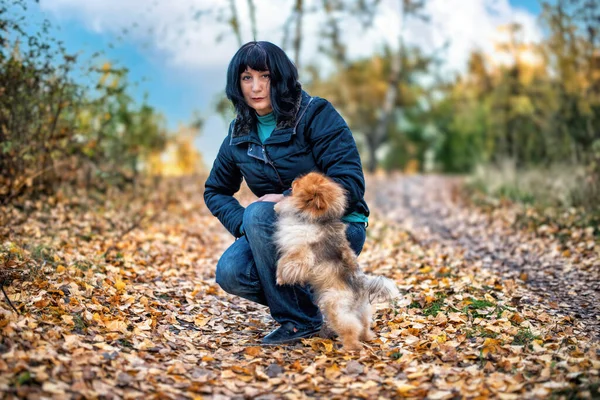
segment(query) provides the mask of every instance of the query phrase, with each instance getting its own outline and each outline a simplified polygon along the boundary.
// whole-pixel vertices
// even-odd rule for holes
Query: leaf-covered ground
[[[0,208],[0,278],[19,315],[3,299],[0,305],[0,392],[7,398],[284,398],[385,398],[400,397],[442,399],[473,398],[598,398],[600,357],[596,325],[588,324],[598,312],[598,287],[591,282],[584,291],[570,290],[573,269],[585,279],[598,272],[598,243],[588,237],[585,230],[577,234],[558,250],[555,238],[517,229],[510,207],[484,212],[454,199],[447,179],[405,177],[369,178],[369,201],[373,210],[365,248],[359,259],[366,271],[395,279],[404,296],[390,307],[377,309],[373,326],[378,339],[366,344],[360,353],[342,353],[339,341],[319,337],[290,346],[262,347],[260,338],[276,327],[266,308],[226,294],[214,282],[215,263],[232,238],[207,211],[202,200],[202,180],[170,182],[151,194],[137,193],[94,198],[64,193],[17,208]],[[561,288],[547,285],[553,280],[536,278],[545,274],[564,278]],[[588,305],[585,313],[572,313],[569,306],[581,301]],[[541,296],[538,285],[556,297]],[[29,277],[21,277],[20,270],[32,271]],[[557,271],[556,266],[570,265],[570,269]],[[567,287],[570,299],[560,298]]]

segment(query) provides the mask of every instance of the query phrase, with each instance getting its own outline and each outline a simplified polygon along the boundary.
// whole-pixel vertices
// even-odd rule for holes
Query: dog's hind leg
[[[345,350],[351,351],[360,350],[362,346],[359,340],[360,335],[362,331],[362,322],[352,308],[352,293],[348,292],[335,292],[323,297],[322,310],[328,319],[333,329],[337,332],[341,339]]]
[[[358,308],[361,321],[362,325],[361,335],[360,336],[360,340],[366,341],[370,341],[374,339],[375,335],[371,329],[372,313],[372,307],[370,303],[366,299],[358,304],[359,308]]]

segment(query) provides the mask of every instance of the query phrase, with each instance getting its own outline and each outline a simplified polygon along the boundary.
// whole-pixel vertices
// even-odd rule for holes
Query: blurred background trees
[[[173,142],[184,159],[196,163],[196,167],[184,166],[185,172],[195,172],[202,166],[198,151],[176,133],[167,132],[165,120],[161,113],[144,102],[138,104],[131,96],[132,85],[128,78],[128,71],[104,61],[97,55],[91,60],[81,61],[76,54],[69,54],[60,42],[53,39],[47,22],[32,34],[26,24],[27,1],[16,1],[10,14],[6,5],[0,7],[0,203],[8,203],[22,195],[34,195],[38,193],[51,193],[64,183],[103,189],[107,185],[123,186],[134,181],[140,171],[163,171],[165,160],[158,156]],[[186,136],[199,134],[200,125],[186,131]],[[76,79],[80,70],[88,79]],[[146,168],[150,163],[154,169]]]
[[[600,194],[600,3],[587,0],[565,0],[543,1],[539,21],[545,32],[541,42],[525,42],[521,26],[514,24],[503,26],[493,55],[474,49],[464,70],[448,74],[444,61],[444,47],[428,54],[405,43],[403,25],[412,18],[427,22],[426,0],[397,0],[401,26],[389,37],[389,42],[361,59],[349,59],[341,29],[348,21],[365,32],[372,28],[376,16],[383,11],[380,0],[354,0],[288,1],[281,13],[286,22],[279,38],[256,38],[260,19],[253,0],[247,0],[243,12],[237,8],[239,1],[233,0],[196,11],[200,18],[217,18],[240,45],[253,38],[244,38],[239,23],[249,24],[254,38],[274,41],[282,46],[299,67],[303,84],[312,94],[328,98],[344,116],[355,134],[367,170],[472,174],[483,189],[522,200],[535,198],[553,205],[581,206],[598,211]],[[99,179],[121,185],[134,180],[139,173],[164,174],[196,173],[202,168],[201,156],[191,140],[201,132],[202,119],[168,133],[165,119],[157,109],[133,101],[126,70],[107,62],[89,64],[87,72],[96,84],[87,87],[74,78],[73,70],[85,64],[54,42],[45,28],[32,35],[21,28],[23,21],[9,18],[5,8],[0,11],[0,201],[7,202],[26,191],[50,191],[63,182],[80,182],[88,186]],[[305,28],[317,16],[328,23],[320,25],[319,51],[328,68],[300,60]],[[230,119],[232,113],[226,100],[218,98],[215,111]]]
[[[308,68],[311,93],[330,99],[345,116],[356,136],[366,148],[363,157],[369,170],[380,168],[413,172],[475,173],[487,189],[522,199],[534,196],[553,205],[582,206],[597,210],[600,196],[600,3],[582,0],[561,0],[553,2],[542,2],[543,10],[540,20],[547,36],[539,43],[523,42],[520,25],[514,24],[502,27],[503,41],[497,43],[494,57],[477,50],[472,52],[466,70],[448,78],[438,72],[443,63],[438,54],[423,54],[419,49],[406,47],[400,38],[399,50],[377,54],[367,59],[338,64],[338,69],[332,74],[321,78],[317,68]],[[403,7],[416,15],[421,9],[421,2],[402,1]],[[390,84],[395,88],[390,101]]]

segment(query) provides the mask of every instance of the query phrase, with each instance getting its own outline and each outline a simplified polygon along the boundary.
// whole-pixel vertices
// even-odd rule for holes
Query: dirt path
[[[600,259],[580,259],[565,256],[559,249],[561,244],[555,240],[543,239],[516,229],[514,225],[515,215],[510,209],[490,216],[462,204],[453,191],[459,180],[446,177],[432,176],[397,176],[383,179],[372,178],[369,189],[373,193],[371,202],[374,209],[397,223],[423,245],[434,243],[464,251],[465,259],[498,273],[505,278],[524,280],[529,291],[523,291],[522,297],[514,299],[516,303],[535,303],[552,315],[571,315],[579,322],[578,328],[595,339],[600,339]]]

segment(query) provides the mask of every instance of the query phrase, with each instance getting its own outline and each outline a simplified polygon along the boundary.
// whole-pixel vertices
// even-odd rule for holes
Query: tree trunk
[[[378,164],[375,155],[377,150],[385,141],[387,134],[389,120],[395,105],[398,93],[398,87],[400,80],[401,68],[403,53],[403,45],[402,36],[400,33],[399,42],[399,48],[397,53],[393,55],[387,90],[379,119],[372,135],[372,140],[369,140],[369,147],[374,147],[369,150],[372,158],[369,162],[369,171],[373,172]]]
[[[403,49],[403,32],[406,18],[405,7],[406,0],[400,0],[401,25],[398,37],[398,50],[392,57],[391,69],[388,81],[388,85],[380,116],[372,136],[369,146],[374,148],[369,150],[372,158],[369,162],[369,171],[372,172],[376,169],[377,163],[375,155],[377,150],[385,141],[387,134],[389,120],[396,102],[398,91],[398,85],[400,81],[400,76],[402,67]]]
[[[252,37],[254,41],[257,41],[257,37],[256,16],[256,10],[255,5],[253,0],[247,0],[249,10],[250,18],[251,25]]]
[[[378,165],[376,157],[376,153],[378,146],[372,141],[370,136],[366,142],[367,144],[369,157],[367,167],[368,172],[373,173],[374,173]]]
[[[302,39],[302,29],[303,7],[303,0],[296,0],[294,10],[296,17],[296,30],[293,44],[294,48],[294,62],[297,68],[300,69],[300,55]]]
[[[229,21],[229,23],[234,32],[235,35],[238,43],[238,47],[242,47],[242,41],[240,28],[239,19],[235,2],[235,0],[230,0],[229,2],[231,13],[231,18]]]

